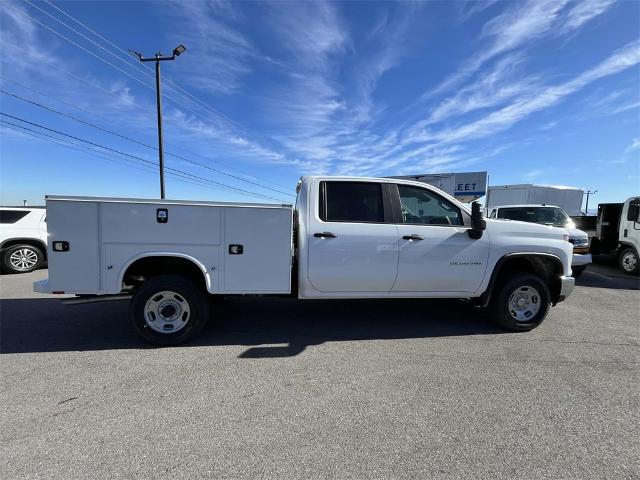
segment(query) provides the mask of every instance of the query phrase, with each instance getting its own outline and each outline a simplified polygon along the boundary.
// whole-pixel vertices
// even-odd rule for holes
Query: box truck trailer
[[[486,210],[496,206],[523,204],[548,205],[552,205],[560,207],[570,216],[576,216],[581,214],[584,191],[578,188],[559,186],[550,186],[530,184],[519,184],[515,185],[488,186],[485,205]]]

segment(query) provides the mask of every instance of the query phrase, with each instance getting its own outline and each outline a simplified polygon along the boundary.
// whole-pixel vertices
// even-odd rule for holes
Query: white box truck
[[[628,198],[624,203],[607,203],[599,204],[596,227],[596,236],[591,239],[591,253],[596,254],[605,254],[617,256],[620,270],[629,275],[638,275],[640,271],[640,196]]]
[[[567,298],[575,285],[571,273],[572,246],[564,229],[530,223],[483,220],[479,203],[470,210],[454,198],[425,183],[394,179],[304,176],[298,184],[296,206],[51,196],[47,197],[49,280],[34,283],[35,292],[80,295],[78,301],[98,301],[131,296],[130,317],[136,331],[146,340],[159,344],[179,344],[197,335],[211,314],[210,296],[261,294],[291,295],[301,299],[383,298],[465,298],[491,310],[495,319],[508,330],[527,331],[542,323],[550,306]]]
[[[485,208],[487,210],[493,207],[508,205],[552,205],[560,207],[570,216],[577,216],[581,215],[581,211],[584,191],[578,188],[561,186],[552,186],[529,184],[517,184],[513,185],[491,186],[487,189]]]

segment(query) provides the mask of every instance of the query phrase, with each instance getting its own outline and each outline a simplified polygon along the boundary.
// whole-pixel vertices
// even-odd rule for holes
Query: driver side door
[[[398,184],[392,190],[396,214],[394,219],[397,226],[399,239],[399,259],[397,279],[393,288],[393,292],[408,294],[412,292],[420,296],[429,296],[428,293],[440,294],[463,295],[473,294],[479,287],[485,275],[489,249],[488,234],[483,235],[480,239],[471,239],[467,232],[470,226],[470,217],[452,202],[429,189],[411,185]]]

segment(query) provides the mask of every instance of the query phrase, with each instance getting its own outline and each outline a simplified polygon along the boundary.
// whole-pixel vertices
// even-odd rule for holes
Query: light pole
[[[160,174],[160,198],[165,199],[164,176],[163,141],[162,124],[161,97],[160,66],[160,61],[165,61],[174,60],[183,53],[187,48],[183,45],[178,45],[173,51],[172,56],[163,56],[160,52],[156,53],[154,57],[143,58],[142,54],[132,50],[129,50],[142,62],[155,62],[156,93],[157,111],[158,135],[159,166]]]
[[[585,214],[588,215],[589,196],[594,194],[598,192],[598,190],[593,191],[587,190],[589,191],[585,192],[586,196]]]

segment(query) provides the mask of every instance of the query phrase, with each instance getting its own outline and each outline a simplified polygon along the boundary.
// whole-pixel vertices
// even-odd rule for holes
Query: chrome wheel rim
[[[539,292],[531,286],[526,285],[516,288],[509,298],[508,304],[510,316],[519,322],[525,322],[532,321],[540,309],[541,298]]]
[[[9,262],[13,268],[17,270],[22,271],[28,270],[34,268],[38,261],[38,257],[37,253],[33,250],[28,248],[22,248],[12,253],[9,258]]]
[[[186,299],[177,293],[170,291],[163,291],[155,294],[148,299],[144,308],[144,318],[147,326],[156,332],[164,334],[169,334],[177,332],[184,328],[190,320],[190,306]]]
[[[634,270],[637,266],[638,262],[638,260],[634,252],[626,252],[622,257],[622,265],[625,270],[630,272]]]

